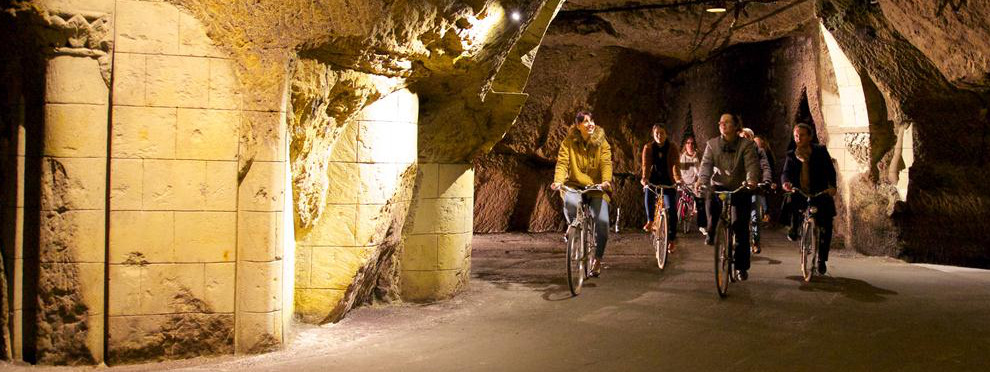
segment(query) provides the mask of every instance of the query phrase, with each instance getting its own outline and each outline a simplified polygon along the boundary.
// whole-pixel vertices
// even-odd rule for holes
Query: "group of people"
[[[694,190],[698,225],[707,245],[713,245],[715,228],[724,205],[711,191],[730,191],[745,186],[742,191],[735,193],[725,201],[732,204],[731,226],[736,238],[734,245],[734,263],[739,280],[747,280],[751,253],[761,253],[758,228],[750,245],[750,226],[768,218],[756,212],[767,210],[767,201],[762,193],[753,192],[759,183],[771,190],[778,187],[773,180],[774,159],[766,139],[743,126],[739,116],[727,113],[720,116],[718,126],[720,135],[706,142],[700,157],[696,140],[693,136],[685,136],[680,147],[669,139],[667,128],[662,123],[652,126],[652,140],[642,148],[640,182],[644,188],[644,204],[647,220],[644,230],[651,229],[658,196],[662,198],[668,221],[668,251],[675,251],[677,242],[676,189],[662,189],[656,193],[647,190],[650,185],[669,185],[680,184]],[[590,193],[590,206],[597,225],[595,258],[592,268],[593,275],[599,275],[608,238],[609,213],[609,192],[612,187],[612,168],[611,149],[602,129],[597,126],[590,112],[580,111],[560,147],[551,190],[559,190],[561,185],[579,188],[599,184],[606,192]],[[825,274],[832,233],[832,221],[836,213],[833,196],[836,192],[836,173],[827,149],[814,141],[814,130],[809,124],[797,123],[793,129],[793,143],[786,155],[779,184],[787,193],[799,188],[809,195],[823,193],[809,201],[811,205],[817,207],[816,222],[821,228],[818,271]],[[797,239],[803,216],[798,211],[808,207],[808,199],[791,198],[787,207],[790,228],[787,235],[791,241]],[[565,218],[569,221],[576,215],[576,208],[581,204],[581,194],[562,191]],[[758,203],[763,207],[754,209],[754,203]]]

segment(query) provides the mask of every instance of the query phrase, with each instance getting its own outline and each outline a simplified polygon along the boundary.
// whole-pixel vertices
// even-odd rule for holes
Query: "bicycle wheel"
[[[585,276],[585,264],[583,234],[581,225],[567,227],[567,251],[566,253],[568,285],[572,295],[576,296],[580,294]]]
[[[690,214],[688,205],[682,199],[678,204],[678,211],[677,215],[679,219],[678,224],[682,233],[686,234],[690,232],[690,222],[689,220]]]
[[[668,255],[667,245],[668,243],[667,226],[667,220],[665,216],[659,215],[654,222],[652,237],[658,268],[664,270]]]
[[[808,217],[802,229],[801,246],[800,250],[801,258],[801,266],[803,278],[806,282],[810,281],[814,274],[817,258],[817,242],[818,238],[815,232],[816,228],[814,220]]]
[[[595,224],[591,219],[586,219],[583,230],[583,248],[585,273],[585,278],[592,277],[593,261],[595,259],[596,247],[596,233]],[[590,217],[590,212],[585,214]]]
[[[714,252],[715,260],[715,279],[717,291],[720,297],[726,297],[728,286],[731,279],[731,239],[730,230],[724,220],[720,220],[716,229]]]

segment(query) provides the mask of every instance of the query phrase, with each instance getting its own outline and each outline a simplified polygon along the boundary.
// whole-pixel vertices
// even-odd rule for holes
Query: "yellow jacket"
[[[555,170],[554,183],[561,183],[573,187],[580,187],[607,182],[612,182],[612,161],[610,147],[601,128],[597,127],[586,142],[581,135],[578,126],[572,125],[559,150]],[[604,196],[607,202],[609,197]]]

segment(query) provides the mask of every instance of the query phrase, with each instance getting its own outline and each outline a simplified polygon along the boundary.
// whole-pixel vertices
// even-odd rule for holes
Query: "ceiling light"
[[[510,16],[510,17],[513,21],[518,22],[522,19],[521,14],[517,11],[513,11]]]
[[[706,6],[706,11],[712,13],[719,13],[726,12],[727,10],[725,1],[712,1]]]

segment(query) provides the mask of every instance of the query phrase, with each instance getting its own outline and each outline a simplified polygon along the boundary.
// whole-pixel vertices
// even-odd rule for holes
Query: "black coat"
[[[811,167],[810,184],[810,194],[815,194],[830,188],[837,188],[837,175],[831,157],[824,145],[812,144],[812,149],[809,161]],[[795,187],[800,187],[801,170],[804,165],[795,155],[795,150],[789,150],[786,157],[781,177],[782,183],[790,183]],[[834,216],[835,212],[834,199],[826,193],[812,202],[819,208],[819,214]]]

